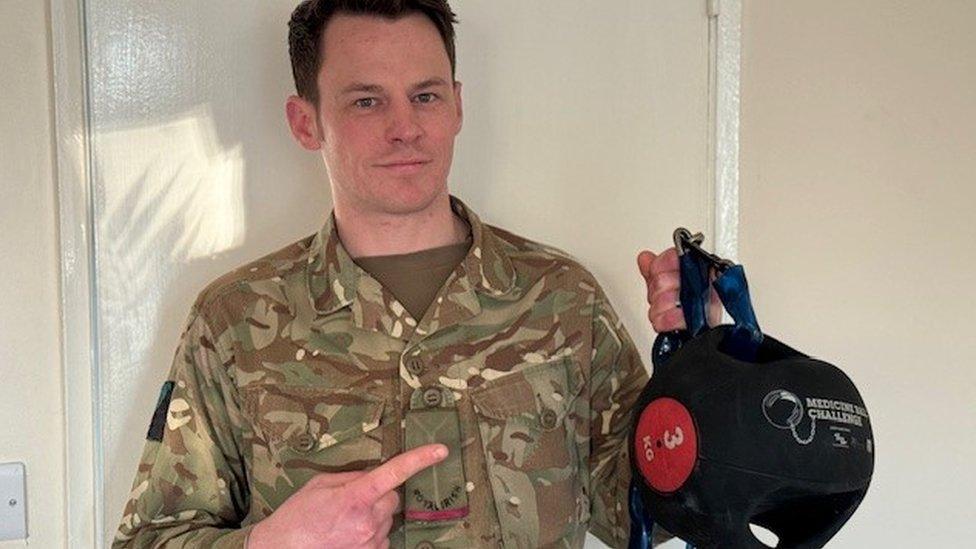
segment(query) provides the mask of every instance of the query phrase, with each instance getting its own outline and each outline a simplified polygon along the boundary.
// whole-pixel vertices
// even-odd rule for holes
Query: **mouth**
[[[411,160],[407,161],[403,161],[376,165],[379,167],[397,174],[406,174],[415,173],[423,169],[430,161],[425,160]]]

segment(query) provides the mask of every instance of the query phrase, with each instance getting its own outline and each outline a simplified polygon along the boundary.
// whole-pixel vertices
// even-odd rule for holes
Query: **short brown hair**
[[[317,106],[319,98],[317,76],[322,64],[323,53],[320,43],[327,24],[335,14],[340,13],[373,15],[391,19],[395,19],[414,13],[423,13],[435,24],[443,40],[451,64],[452,80],[455,76],[456,63],[454,23],[458,22],[456,15],[451,9],[447,0],[305,0],[294,9],[289,22],[289,50],[297,94]]]

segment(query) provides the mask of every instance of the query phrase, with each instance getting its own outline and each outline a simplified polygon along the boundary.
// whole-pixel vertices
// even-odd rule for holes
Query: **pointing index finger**
[[[386,494],[394,490],[411,477],[426,468],[439,462],[445,458],[448,452],[447,447],[441,444],[428,444],[410,450],[394,457],[385,463],[346,485],[360,495],[363,501],[369,504],[375,503]]]

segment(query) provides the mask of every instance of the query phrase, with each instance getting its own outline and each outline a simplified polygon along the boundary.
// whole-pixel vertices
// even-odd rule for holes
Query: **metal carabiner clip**
[[[703,233],[697,233],[693,235],[688,229],[680,227],[673,232],[673,238],[679,258],[689,251],[693,251],[711,263],[711,267],[715,269],[719,275],[735,265],[732,261],[720,257],[703,249],[701,245],[704,240]]]

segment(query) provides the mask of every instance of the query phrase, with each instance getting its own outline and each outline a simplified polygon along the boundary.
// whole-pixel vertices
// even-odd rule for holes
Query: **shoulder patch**
[[[168,412],[169,404],[172,397],[173,389],[175,385],[173,381],[165,381],[161,388],[157,404],[147,434],[147,440],[158,441],[162,441]]]

